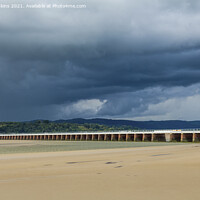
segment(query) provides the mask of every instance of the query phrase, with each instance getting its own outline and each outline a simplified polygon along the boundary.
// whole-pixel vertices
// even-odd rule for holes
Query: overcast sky
[[[48,119],[91,118],[97,117],[142,120],[171,120],[175,119],[192,120],[200,120],[200,0],[82,0],[65,0],[64,3],[86,4],[88,8],[80,9],[0,9],[0,121],[17,121],[39,119]],[[58,3],[62,0],[50,0],[54,3]],[[26,1],[32,3],[36,1]]]

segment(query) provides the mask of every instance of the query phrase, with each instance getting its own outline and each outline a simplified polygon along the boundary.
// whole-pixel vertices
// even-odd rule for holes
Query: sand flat
[[[107,199],[111,200],[122,199],[135,199],[139,200],[148,199],[160,200],[175,199],[177,200],[200,199],[200,195],[198,191],[200,186],[200,144],[186,144],[188,145],[146,147],[119,149],[86,150],[80,151],[32,153],[28,153],[0,155],[0,189],[1,199],[31,199],[46,199],[50,200],[57,199],[71,199],[98,200]]]

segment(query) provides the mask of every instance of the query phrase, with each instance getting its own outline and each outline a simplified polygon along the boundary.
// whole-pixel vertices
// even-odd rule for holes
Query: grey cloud
[[[124,118],[138,120],[154,120],[173,119],[173,117],[176,119],[185,119],[190,120],[194,119],[192,113],[197,117],[199,110],[198,100],[200,95],[200,84],[187,87],[160,88],[160,87],[153,88],[149,88],[141,91],[133,92],[125,94],[119,94],[115,96],[108,98],[106,104],[105,102],[98,112],[98,116],[106,116],[108,117],[113,116],[117,118]]]
[[[77,115],[91,117],[100,116],[123,117],[135,117],[145,112],[150,104],[158,103],[177,96],[177,94],[170,95],[166,92],[179,87],[186,88],[199,83],[200,70],[199,66],[200,42],[200,30],[199,26],[200,15],[198,11],[200,5],[198,1],[168,1],[149,0],[136,1],[126,0],[108,1],[102,0],[94,1],[90,0],[81,2],[87,4],[87,8],[79,10],[42,10],[2,10],[0,24],[0,105],[1,113],[0,120],[11,119],[22,120],[27,114],[27,119],[38,118],[41,112],[41,118],[55,118],[62,107],[71,106],[72,114],[74,109],[73,105],[82,100],[99,99],[100,101],[107,100],[98,112],[84,111],[84,114],[77,113]],[[166,91],[162,98],[162,90]],[[38,110],[37,114],[33,111]]]

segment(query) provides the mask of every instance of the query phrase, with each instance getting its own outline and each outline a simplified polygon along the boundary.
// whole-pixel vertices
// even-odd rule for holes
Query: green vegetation
[[[65,122],[61,123],[57,123],[46,120],[36,120],[38,121],[30,122],[0,122],[0,133],[33,133],[52,132],[56,133],[63,132],[82,132],[101,131],[108,131],[127,130],[131,130],[134,129],[130,126],[109,126],[97,124],[86,124],[88,123],[83,124],[67,123]]]

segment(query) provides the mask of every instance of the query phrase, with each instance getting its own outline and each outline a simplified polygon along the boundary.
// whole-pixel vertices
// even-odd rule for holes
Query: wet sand
[[[195,200],[200,198],[199,187],[200,189],[200,144],[185,144],[187,145],[146,147],[119,149],[90,150],[61,152],[8,154],[0,154],[0,194],[2,200],[31,200],[35,199],[52,200],[72,199],[95,200],[130,200],[134,199],[137,200],[186,200],[190,199]]]

